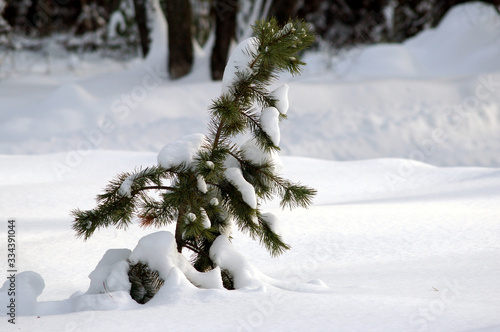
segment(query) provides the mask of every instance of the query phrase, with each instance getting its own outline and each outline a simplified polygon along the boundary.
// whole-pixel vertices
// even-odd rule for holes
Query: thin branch
[[[178,189],[174,187],[164,186],[144,186],[146,187],[139,188],[133,191],[134,194],[141,191],[146,190],[168,190],[175,191]]]
[[[184,242],[183,245],[183,247],[187,248],[198,254],[205,254],[201,249],[197,248],[196,248],[188,243],[186,242]]]

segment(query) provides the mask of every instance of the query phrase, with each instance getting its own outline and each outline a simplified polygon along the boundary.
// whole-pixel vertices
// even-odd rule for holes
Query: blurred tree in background
[[[179,78],[190,72],[194,59],[194,43],[211,50],[211,71],[213,79],[221,79],[231,45],[249,36],[251,32],[250,26],[258,19],[273,16],[282,24],[290,18],[301,18],[310,23],[318,34],[318,44],[336,50],[361,44],[385,42],[401,42],[426,28],[436,26],[451,7],[468,0],[412,0],[408,1],[396,0],[368,1],[364,0],[147,0],[0,0],[0,47],[32,48],[41,47],[45,37],[57,35],[66,37],[57,39],[69,50],[107,50],[113,54],[135,56],[139,55],[146,56],[149,50],[153,1],[159,1],[168,25],[168,36],[169,58],[167,62],[171,78]],[[12,46],[12,38],[4,38],[8,34],[22,37],[16,45]],[[500,0],[482,1],[490,3],[500,9]]]

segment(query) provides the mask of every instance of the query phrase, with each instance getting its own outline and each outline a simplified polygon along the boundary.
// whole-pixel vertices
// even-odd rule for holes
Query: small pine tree
[[[287,86],[270,92],[268,88],[276,79],[279,72],[299,73],[304,63],[297,59],[297,53],[309,46],[315,39],[308,25],[300,20],[290,21],[281,29],[273,19],[258,22],[254,27],[255,37],[247,39],[237,48],[231,57],[223,79],[223,93],[210,107],[209,135],[192,135],[165,147],[158,156],[159,165],[118,175],[97,198],[97,208],[86,211],[77,209],[71,212],[75,217],[73,228],[78,235],[87,239],[98,229],[113,226],[125,229],[137,216],[143,226],[160,226],[175,223],[175,239],[179,253],[185,247],[193,252],[193,265],[199,271],[207,271],[215,267],[209,255],[209,250],[216,237],[222,234],[229,236],[233,224],[261,243],[275,257],[290,248],[276,231],[276,216],[261,211],[261,202],[279,196],[281,208],[308,207],[312,202],[315,190],[285,179],[278,174],[277,160],[273,157],[279,150],[279,121],[285,119],[288,106],[286,98]],[[239,145],[233,142],[236,136],[249,133],[253,136],[246,143]],[[223,270],[224,285],[228,288],[232,287],[232,276]]]

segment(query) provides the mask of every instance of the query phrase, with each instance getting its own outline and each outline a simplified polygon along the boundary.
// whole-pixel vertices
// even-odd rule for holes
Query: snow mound
[[[498,61],[500,32],[500,16],[493,5],[477,2],[454,6],[449,10],[437,28],[425,30],[404,43],[407,50],[412,53],[414,58],[426,69],[425,73],[430,76],[458,75],[477,74],[500,70],[500,65]]]
[[[127,277],[126,279],[120,278],[120,274],[115,273],[118,271],[123,271],[124,264],[131,253],[131,250],[127,249],[108,249],[99,262],[94,271],[90,273],[89,278],[91,282],[86,294],[96,294],[108,292],[112,292],[118,290],[130,290],[130,284]],[[126,274],[128,271],[128,263],[125,272]]]
[[[160,277],[164,280],[168,280],[173,269],[177,269],[193,284],[201,288],[214,289],[223,289],[220,269],[216,268],[208,272],[204,273],[198,272],[184,256],[177,252],[177,247],[175,239],[172,233],[165,231],[160,231],[146,236],[141,239],[129,258],[130,262],[134,264],[141,262],[146,264],[152,269],[158,271]]]
[[[131,252],[129,249],[108,249],[95,268],[89,275],[90,285],[87,291],[83,294],[75,293],[68,301],[72,311],[83,311],[129,309],[139,306],[130,296],[130,290],[131,286],[128,276],[129,265],[127,259]],[[45,308],[46,312],[41,312],[50,314],[62,309]],[[59,306],[65,306],[63,301],[54,305],[55,308]]]
[[[15,314],[22,316],[33,315],[36,313],[37,307],[37,299],[45,287],[45,283],[42,277],[37,273],[33,271],[23,271],[16,275],[10,274],[7,275],[7,279],[0,290],[0,301],[2,308],[6,309],[9,314],[12,299],[15,299],[14,306],[15,304]]]
[[[337,63],[335,70],[340,74],[352,79],[382,77],[403,78],[433,77],[475,75],[490,72],[500,71],[500,64],[497,60],[500,52],[500,18],[493,5],[477,2],[458,5],[450,9],[437,27],[425,30],[401,44],[381,44],[356,48],[349,52],[345,58]]]
[[[288,282],[272,278],[264,274],[252,265],[242,254],[237,251],[229,240],[226,235],[219,235],[210,248],[210,257],[215,264],[221,268],[229,271],[233,278],[234,288],[242,290],[264,290],[269,286],[273,286],[277,288],[293,291],[308,292],[329,292],[330,290],[322,281],[316,280],[305,283]]]
[[[228,238],[224,235],[219,235],[210,248],[210,257],[215,264],[223,269],[227,269],[233,277],[233,281],[235,289],[255,289],[261,287],[263,274],[250,264],[244,256],[235,250]]]

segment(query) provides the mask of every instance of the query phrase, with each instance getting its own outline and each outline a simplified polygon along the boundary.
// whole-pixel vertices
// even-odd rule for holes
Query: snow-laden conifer
[[[261,242],[273,256],[278,255],[290,247],[282,240],[277,216],[262,211],[262,202],[278,196],[282,207],[306,207],[311,204],[315,190],[283,178],[279,173],[281,164],[278,156],[280,137],[279,122],[286,117],[288,106],[288,85],[269,91],[281,71],[299,75],[303,63],[298,58],[298,53],[310,45],[314,38],[308,25],[299,20],[291,21],[281,28],[272,20],[258,22],[254,27],[255,36],[244,41],[233,52],[225,69],[221,95],[209,107],[211,117],[207,135],[195,134],[180,139],[165,146],[158,155],[158,165],[118,175],[97,198],[97,207],[89,211],[74,210],[73,230],[86,240],[99,228],[112,226],[124,229],[137,218],[141,225],[159,227],[173,223],[175,227],[175,245],[180,254],[185,247],[194,253],[193,264],[198,271],[204,272],[217,267],[210,255],[210,248],[218,236],[231,237],[231,232],[235,227]],[[251,133],[251,138],[240,146],[234,142],[235,136]],[[223,269],[223,277],[226,287],[233,287],[225,282],[232,277]]]

